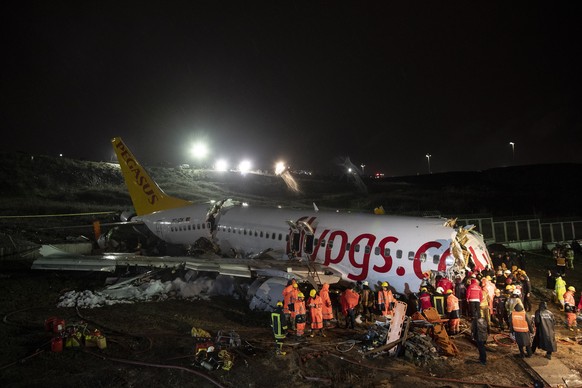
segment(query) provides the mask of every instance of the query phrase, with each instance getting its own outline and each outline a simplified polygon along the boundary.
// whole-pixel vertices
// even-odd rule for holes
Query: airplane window
[[[278,237],[278,240],[281,241],[282,239],[282,234],[280,233]]]
[[[439,255],[433,255],[433,262],[434,264],[438,264],[440,262],[440,258]]]
[[[263,231],[260,232],[260,236],[262,239],[263,235]]]
[[[369,246],[365,246],[365,254],[370,254],[371,250],[371,247]]]
[[[328,243],[328,249],[332,249],[333,247],[333,240],[330,240]]]
[[[422,253],[420,256],[420,261],[422,262],[426,262],[427,257],[426,253]]]
[[[379,247],[375,247],[374,252],[375,255],[379,255],[380,253],[380,249]]]
[[[346,246],[346,251],[349,251],[351,246],[351,243],[347,243]]]
[[[390,250],[389,248],[385,248],[384,251],[384,256],[386,257],[390,256]]]
[[[191,230],[191,225],[188,225],[187,228],[189,230]]]
[[[239,234],[242,234],[242,228],[239,228],[238,231]]]
[[[409,260],[413,260],[414,258],[414,253],[413,251],[409,251],[408,254],[408,258]]]
[[[276,238],[276,233],[273,233],[272,235],[272,239],[275,240]]]
[[[229,227],[228,230],[229,233],[233,232],[232,231],[231,227]]]
[[[269,237],[269,233],[267,233],[269,232],[265,233],[265,238],[268,239]]]
[[[202,224],[202,229],[205,229],[205,223]]]
[[[247,235],[247,229],[244,229],[244,235]]]
[[[402,252],[403,254],[402,250],[397,250],[396,253],[397,258],[400,258],[398,259],[402,258]]]
[[[255,235],[253,236],[258,237],[258,233],[255,229],[254,234]]]
[[[286,235],[286,236],[285,240],[288,241],[289,241],[289,235]]]
[[[325,239],[322,239],[321,241],[321,245],[320,245],[322,248],[325,247]]]
[[[314,238],[314,246],[318,246],[319,242],[320,241],[316,238],[315,240]]]
[[[355,252],[359,252],[360,250],[360,246],[359,244],[354,246],[354,250]]]

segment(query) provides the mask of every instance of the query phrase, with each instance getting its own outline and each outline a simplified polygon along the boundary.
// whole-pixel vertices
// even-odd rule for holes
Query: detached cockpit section
[[[474,225],[464,226],[456,226],[456,219],[446,221],[445,226],[449,226],[455,229],[454,237],[451,243],[450,251],[454,261],[451,266],[447,265],[447,276],[451,279],[458,275],[464,276],[467,271],[483,270],[488,267],[492,268],[492,262],[482,235],[476,231]]]

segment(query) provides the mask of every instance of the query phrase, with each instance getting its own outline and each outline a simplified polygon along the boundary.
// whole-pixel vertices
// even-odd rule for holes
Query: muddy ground
[[[236,387],[323,386],[346,387],[394,387],[413,386],[440,387],[489,386],[533,386],[534,377],[524,368],[515,345],[507,344],[494,328],[488,342],[488,364],[484,366],[478,363],[477,351],[465,332],[453,338],[460,352],[458,357],[440,356],[428,362],[422,362],[384,355],[373,358],[365,358],[358,342],[367,330],[367,326],[360,326],[354,331],[339,328],[327,330],[327,337],[307,338],[301,341],[291,336],[286,341],[287,356],[274,356],[268,313],[249,312],[246,301],[225,297],[213,298],[209,301],[168,300],[161,302],[125,304],[93,309],[55,308],[59,297],[66,290],[97,290],[103,286],[105,275],[2,269],[0,273],[0,311],[4,320],[0,325],[0,387],[198,387],[215,386]],[[235,365],[229,370],[208,371],[194,365],[194,341],[191,335],[192,327],[202,328],[215,335],[220,331],[234,331],[240,335],[243,346],[232,350]],[[51,352],[51,335],[45,331],[44,322],[50,316],[62,317],[69,323],[87,322],[90,328],[99,328],[107,337],[107,348],[103,350],[93,348],[65,349],[59,353]],[[552,304],[557,321],[558,352],[554,355],[572,369],[582,372],[582,336],[565,328],[563,314]],[[534,306],[550,295],[545,286],[545,268],[550,260],[548,255],[530,254],[528,263],[534,289]],[[582,287],[582,270],[577,269],[569,276],[579,291]],[[539,351],[534,357],[542,357]]]

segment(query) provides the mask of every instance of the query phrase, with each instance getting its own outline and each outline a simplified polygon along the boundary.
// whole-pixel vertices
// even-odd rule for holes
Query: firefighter
[[[555,320],[552,312],[548,310],[546,302],[540,302],[539,308],[535,313],[534,324],[535,322],[536,331],[532,346],[532,353],[534,353],[538,347],[543,350],[546,350],[546,358],[551,360],[551,353],[557,351],[557,345],[555,337]]]
[[[420,310],[421,312],[425,310],[426,309],[433,307],[432,304],[432,298],[426,287],[422,287],[420,290],[419,300],[420,306]]]
[[[330,327],[330,323],[333,318],[333,312],[332,305],[329,293],[329,283],[324,283],[319,293],[322,300],[322,315],[324,327]]]
[[[291,279],[283,290],[282,292],[283,298],[283,311],[285,315],[288,323],[289,321],[292,327],[294,324],[294,303],[297,299],[297,295],[299,291],[298,289],[298,285],[295,279]]]
[[[493,310],[495,318],[499,327],[500,331],[504,331],[504,321],[509,327],[508,314],[506,308],[507,297],[501,293],[499,289],[495,289],[495,295],[493,301]]]
[[[442,317],[444,317],[446,313],[446,302],[445,297],[443,294],[444,291],[442,287],[437,287],[435,294],[432,297],[432,303],[433,307],[437,310],[438,314]]]
[[[378,300],[378,307],[382,316],[388,316],[393,314],[393,309],[395,305],[395,299],[393,295],[391,290],[388,289],[389,283],[384,281],[381,285],[382,289],[378,293],[377,302]]]
[[[575,289],[573,286],[569,286],[567,291],[563,294],[564,306],[564,310],[566,315],[567,325],[570,331],[574,331],[577,325],[576,320],[576,306],[574,297]]]
[[[452,288],[447,291],[447,311],[449,319],[449,329],[451,334],[458,334],[460,326],[460,320],[459,299],[454,295]]]
[[[563,280],[562,276],[558,276],[557,278],[556,276],[555,289],[555,293],[557,300],[557,301],[560,305],[560,311],[564,311],[564,295],[566,291],[566,284],[565,280]]]
[[[362,284],[362,289],[361,294],[360,301],[362,308],[362,314],[364,321],[368,321],[373,322],[374,302],[374,292],[370,289],[369,284],[366,280]]]
[[[358,304],[359,300],[359,294],[353,290],[355,286],[353,283],[351,287],[346,289],[342,295],[342,310],[345,311],[346,324],[345,328],[355,329],[355,309]]]
[[[471,317],[477,317],[477,311],[479,311],[481,302],[483,299],[483,293],[481,288],[477,279],[472,274],[471,283],[467,289],[466,294],[466,298],[469,304],[470,313]]]
[[[311,327],[312,331],[309,337],[314,337],[316,329],[322,337],[326,337],[326,336],[323,330],[323,321],[322,304],[322,300],[315,289],[310,290],[310,297],[307,303],[310,309]]]
[[[286,315],[283,311],[283,302],[279,301],[278,300],[276,309],[271,313],[271,325],[275,339],[275,350],[277,355],[284,355],[287,353],[282,351],[283,342],[286,337],[287,331],[287,324]]]
[[[300,291],[298,294],[298,299],[294,306],[295,308],[296,335],[299,337],[303,336],[306,324],[306,310],[304,298],[304,294]]]

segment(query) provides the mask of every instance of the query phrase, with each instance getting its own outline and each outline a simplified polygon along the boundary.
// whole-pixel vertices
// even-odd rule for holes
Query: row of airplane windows
[[[235,233],[257,237],[271,239],[280,241],[284,239],[282,233],[272,233],[241,228],[236,228],[219,225],[217,229],[230,233]],[[181,231],[211,228],[208,223],[203,223],[201,224],[191,224],[171,227],[171,231]],[[329,241],[326,248],[326,240],[322,239],[319,243],[318,239],[314,239],[314,245],[320,244],[320,247],[328,249],[333,249],[333,240]],[[403,250],[396,250],[396,258],[400,260],[403,256]],[[433,255],[433,263],[438,264],[440,260],[440,255]],[[389,257],[391,252],[390,248],[384,248],[384,257]],[[408,260],[414,260],[414,251],[408,251]],[[370,255],[372,246],[365,245],[365,253]],[[425,262],[427,258],[426,252],[420,255],[420,261]],[[376,256],[380,255],[380,247],[374,247],[374,253]],[[360,252],[360,244],[354,246],[354,252]],[[347,243],[344,250],[348,251],[351,249],[351,243]],[[285,241],[288,241],[289,236],[285,234]]]

